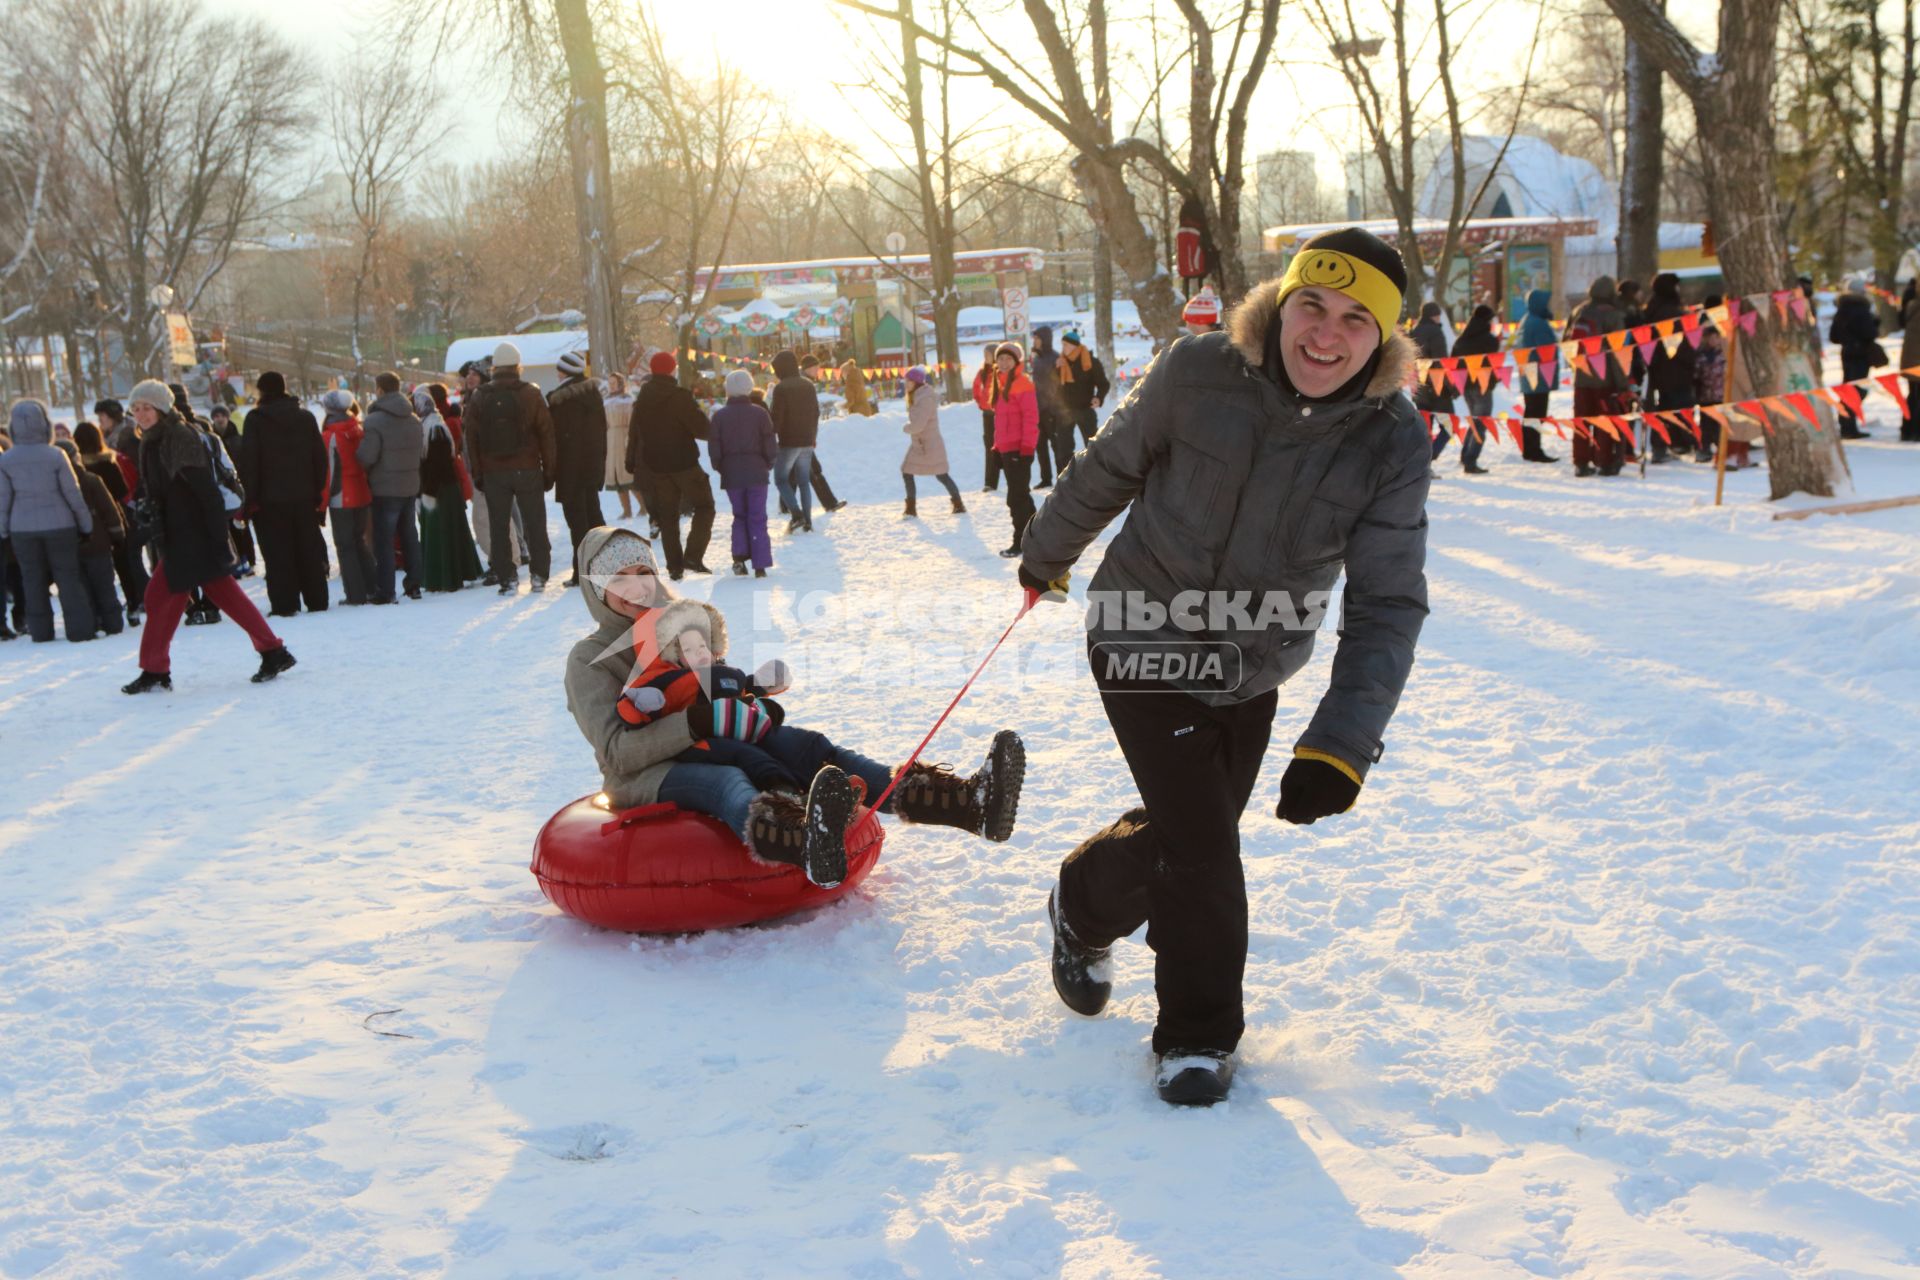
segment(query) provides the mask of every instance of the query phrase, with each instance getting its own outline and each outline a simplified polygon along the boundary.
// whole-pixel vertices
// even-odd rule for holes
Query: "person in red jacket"
[[[1036,510],[1029,491],[1030,470],[1039,440],[1039,409],[1035,385],[1023,370],[1024,352],[1018,343],[1006,342],[998,348],[989,401],[994,417],[993,448],[1008,484],[1008,507],[1013,527],[1012,545],[1000,553],[1005,558],[1019,558],[1025,527]]]
[[[1000,465],[994,445],[994,411],[992,401],[992,389],[996,368],[997,345],[983,347],[981,362],[972,382],[973,397],[982,414],[985,469],[983,492],[997,491],[1000,475]]]
[[[358,461],[357,450],[364,433],[353,396],[343,388],[330,391],[321,400],[326,419],[321,430],[327,458],[327,514],[340,571],[344,606],[367,604],[374,573],[371,539],[371,490],[364,470]]]

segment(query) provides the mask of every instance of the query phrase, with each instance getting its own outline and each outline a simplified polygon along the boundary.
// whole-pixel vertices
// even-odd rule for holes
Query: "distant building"
[[[1338,215],[1321,186],[1313,152],[1301,150],[1281,150],[1262,154],[1256,161],[1257,226],[1263,227],[1286,223],[1301,223],[1318,221]]]

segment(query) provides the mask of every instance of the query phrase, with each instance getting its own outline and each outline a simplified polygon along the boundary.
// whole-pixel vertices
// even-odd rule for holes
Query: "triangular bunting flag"
[[[1514,369],[1510,364],[1502,363],[1497,368],[1497,375],[1503,387],[1511,389]]]
[[[1901,376],[1896,374],[1878,375],[1875,379],[1880,385],[1895,401],[1899,405],[1903,417],[1910,416],[1907,399],[1901,384]]]
[[[1819,429],[1820,423],[1811,399],[1807,393],[1789,393],[1785,398],[1786,402],[1801,413],[1815,429]]]
[[[1661,339],[1661,344],[1670,358],[1676,355],[1679,348],[1686,340],[1686,335],[1678,333],[1672,333]]]
[[[1662,419],[1662,415],[1658,414],[1648,415],[1644,419],[1653,433],[1658,436],[1662,443],[1670,447],[1672,443],[1672,439],[1666,423]]]
[[[1658,344],[1652,340],[1638,345],[1638,350],[1642,361],[1650,363],[1653,351]]]
[[[1464,393],[1468,376],[1467,370],[1456,368],[1448,371],[1446,377],[1452,384],[1457,392]]]
[[[1613,349],[1611,354],[1618,365],[1622,374],[1631,376],[1634,352],[1626,347]]]
[[[1524,452],[1525,448],[1525,439],[1522,420],[1518,417],[1508,417],[1507,422],[1510,433],[1516,448]]]
[[[1856,418],[1863,415],[1863,402],[1861,390],[1855,383],[1843,383],[1835,386],[1834,391],[1846,408]]]

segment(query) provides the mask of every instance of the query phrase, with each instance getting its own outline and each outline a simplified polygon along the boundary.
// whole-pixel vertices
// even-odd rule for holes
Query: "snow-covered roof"
[[[1076,323],[1078,313],[1071,295],[1060,294],[1030,295],[1029,304],[1029,323],[1059,326]]]
[[[1512,216],[1528,218],[1596,218],[1600,233],[1611,237],[1617,225],[1618,199],[1614,188],[1591,162],[1562,154],[1543,138],[1519,134],[1510,139],[1470,134],[1462,140],[1469,195],[1498,159],[1499,169],[1488,189],[1483,208],[1491,208],[1498,195],[1504,195]],[[1453,162],[1450,148],[1440,148],[1422,186],[1417,210],[1422,216],[1445,219],[1451,207]]]
[[[589,347],[589,333],[581,328],[548,332],[499,335],[457,339],[448,347],[445,369],[451,371],[470,361],[489,359],[500,342],[512,342],[521,354],[523,368],[555,366],[560,357],[570,351],[586,351]]]

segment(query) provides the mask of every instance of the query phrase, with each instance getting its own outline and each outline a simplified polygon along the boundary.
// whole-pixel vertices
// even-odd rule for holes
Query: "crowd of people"
[[[1590,417],[1691,410],[1728,401],[1728,342],[1718,330],[1702,325],[1698,342],[1655,343],[1647,356],[1635,351],[1630,361],[1598,360],[1572,371],[1572,416]],[[1668,271],[1655,276],[1644,299],[1637,282],[1600,276],[1572,311],[1563,332],[1555,326],[1548,291],[1532,290],[1511,344],[1514,349],[1538,348],[1674,320],[1693,310],[1682,299],[1680,277]],[[1666,419],[1667,438],[1652,430],[1643,440],[1620,439],[1603,432],[1575,434],[1571,458],[1576,476],[1614,476],[1645,448],[1649,464],[1665,464],[1679,457],[1715,464],[1721,448],[1720,425],[1707,415],[1691,414],[1693,429]],[[1837,346],[1844,380],[1853,381],[1889,364],[1875,307],[1863,289],[1848,288],[1836,300],[1826,339]],[[1492,306],[1478,305],[1450,346],[1441,305],[1427,301],[1410,333],[1422,359],[1490,355],[1503,349]],[[1490,377],[1482,384],[1471,380],[1462,388],[1420,380],[1413,391],[1416,407],[1430,414],[1494,417],[1494,384]],[[1899,368],[1920,365],[1920,295],[1910,281],[1900,307],[1904,331]],[[1563,370],[1557,367],[1542,382],[1522,388],[1520,412],[1529,421],[1547,416],[1549,395],[1561,386]],[[1486,474],[1480,460],[1487,428],[1474,421],[1463,428],[1460,459],[1465,474]],[[1750,449],[1758,430],[1735,426],[1725,442],[1726,468],[1734,471],[1753,465]],[[1791,335],[1818,374],[1824,357],[1819,325],[1811,323]],[[1543,448],[1538,426],[1524,426],[1522,459],[1538,464],[1560,461]],[[1919,401],[1912,394],[1899,439],[1920,443]],[[1842,408],[1838,423],[1843,439],[1867,437],[1856,415]],[[1437,461],[1453,437],[1444,429],[1435,432],[1432,450]],[[1696,309],[1704,311],[1723,305],[1720,294],[1707,294]],[[1814,283],[1803,276],[1799,286],[1811,304]],[[1907,379],[1912,390],[1920,396],[1920,379]]]

